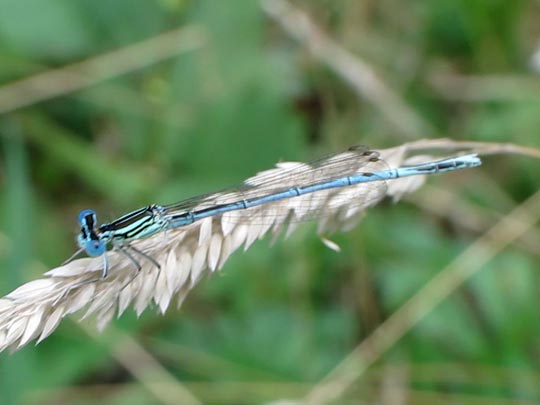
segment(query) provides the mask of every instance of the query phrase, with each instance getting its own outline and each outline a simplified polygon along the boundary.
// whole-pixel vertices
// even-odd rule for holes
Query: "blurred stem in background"
[[[0,123],[1,140],[4,152],[3,159],[5,163],[5,197],[2,213],[5,234],[1,235],[3,253],[0,279],[3,280],[2,290],[7,290],[21,284],[24,280],[23,276],[26,272],[33,250],[34,235],[32,231],[33,227],[33,199],[28,167],[28,156],[18,121],[14,119],[4,119]],[[5,355],[0,358],[0,390],[3,403],[10,404],[22,403],[21,391],[17,388],[21,381],[29,379],[33,381],[35,375],[35,353],[29,350],[22,358],[18,359]]]

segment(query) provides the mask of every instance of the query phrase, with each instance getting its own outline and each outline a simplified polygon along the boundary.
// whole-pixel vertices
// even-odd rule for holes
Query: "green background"
[[[166,203],[232,185],[280,160],[308,160],[359,143],[382,149],[425,137],[517,143],[534,147],[540,141],[540,83],[532,60],[540,41],[538,1],[473,0],[399,1],[322,0],[293,2],[344,48],[361,57],[425,124],[413,137],[394,124],[266,16],[255,0],[113,0],[0,0],[0,96],[4,86],[46,71],[119,49],[184,26],[196,29],[203,41],[194,49],[58,97],[32,103],[0,114],[0,295],[60,264],[75,249],[76,215],[82,208],[94,207],[103,222],[151,202]],[[315,235],[315,225],[305,224],[288,240],[261,240],[245,253],[237,252],[217,275],[203,279],[179,310],[172,308],[162,317],[151,307],[138,320],[132,310],[96,336],[94,325],[71,315],[43,344],[0,356],[0,403],[73,403],[142,404],[163,402],[147,385],[161,381],[164,393],[181,384],[203,403],[255,403],[303,396],[409,298],[464,251],[477,237],[537,190],[539,162],[519,156],[503,155],[486,158],[483,168],[431,178],[428,186],[399,204],[384,203],[370,210],[363,222],[350,232],[332,236],[342,249],[339,254],[326,248]],[[335,402],[344,403],[403,400],[409,403],[475,403],[540,402],[540,282],[538,271],[539,236],[533,233],[503,251],[403,337]],[[161,368],[161,375],[136,353],[144,349]],[[450,192],[451,210],[436,201],[442,192]],[[468,79],[466,91],[458,86],[457,78]],[[131,369],[118,359],[132,359]]]

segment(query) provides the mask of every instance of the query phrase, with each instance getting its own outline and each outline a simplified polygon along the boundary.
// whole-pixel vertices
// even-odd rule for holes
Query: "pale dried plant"
[[[69,65],[45,71],[29,77],[0,86],[0,113],[4,114],[42,101],[69,94],[127,73],[137,70],[173,57],[199,49],[206,44],[206,33],[201,26],[192,25],[173,30],[140,42]]]
[[[189,292],[202,277],[219,270],[234,251],[242,247],[246,250],[255,241],[270,233],[276,237],[286,228],[286,237],[306,218],[318,219],[318,231],[329,248],[336,248],[335,244],[324,239],[324,235],[339,230],[347,230],[358,223],[366,209],[388,196],[396,200],[420,187],[425,181],[424,175],[382,182],[366,183],[352,187],[328,191],[325,199],[310,199],[309,195],[289,199],[234,213],[234,219],[229,214],[218,215],[172,230],[132,242],[132,246],[150,256],[161,265],[159,269],[151,260],[141,260],[141,269],[138,273],[131,261],[126,255],[114,250],[107,253],[110,270],[108,277],[102,279],[103,257],[77,259],[47,272],[44,278],[27,283],[0,299],[0,349],[18,349],[34,339],[40,342],[53,332],[65,316],[86,309],[83,319],[91,315],[96,316],[98,329],[102,330],[115,315],[119,316],[131,305],[139,316],[151,303],[155,303],[161,313],[165,312],[173,300],[180,306]],[[369,165],[382,165],[377,155],[391,167],[424,162],[440,158],[442,150],[447,157],[449,150],[484,153],[508,152],[511,147],[513,152],[534,155],[538,150],[502,145],[475,143],[458,143],[447,140],[429,140],[411,143],[372,153],[375,158],[357,168],[359,172],[369,171]],[[276,168],[260,173],[245,182],[251,184],[258,184],[269,176],[306,164],[287,162],[278,164]],[[235,197],[233,193],[221,192],[210,196],[211,201],[225,201]],[[431,155],[418,153],[427,149],[433,150]]]

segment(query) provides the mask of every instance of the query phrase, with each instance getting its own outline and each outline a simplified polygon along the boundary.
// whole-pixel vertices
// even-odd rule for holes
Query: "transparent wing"
[[[166,213],[173,215],[206,209],[225,204],[246,200],[253,200],[286,191],[294,187],[304,187],[327,182],[336,179],[363,173],[376,173],[388,169],[386,163],[380,159],[378,153],[362,146],[356,146],[337,154],[308,163],[293,162],[279,163],[277,167],[260,173],[248,179],[240,186],[186,200],[179,203],[164,206]],[[262,205],[228,212],[220,214],[222,221],[258,223],[266,224],[287,221],[301,221],[338,215],[345,218],[354,215],[383,198],[386,192],[386,182],[373,176],[372,181],[356,185],[318,191],[277,201],[267,202]]]

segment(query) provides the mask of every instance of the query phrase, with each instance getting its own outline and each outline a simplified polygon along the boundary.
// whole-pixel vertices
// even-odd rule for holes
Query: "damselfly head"
[[[90,209],[84,209],[79,213],[78,218],[78,222],[81,227],[84,227],[88,229],[93,229],[97,221],[96,212]]]
[[[97,235],[95,230],[97,223],[97,217],[95,211],[89,209],[85,209],[80,212],[78,216],[78,221],[81,228],[80,234],[79,234],[77,239],[79,246],[86,251],[89,256],[94,257],[102,255],[106,249],[106,245]]]
[[[105,243],[102,241],[98,239],[88,239],[84,241],[83,240],[83,245],[80,247],[83,247],[88,255],[92,257],[95,257],[100,256],[105,252],[106,248]]]
[[[100,239],[94,232],[87,232],[83,226],[78,236],[77,240],[79,247],[85,251],[89,256],[94,257],[101,256],[106,250],[106,246],[105,242]]]

